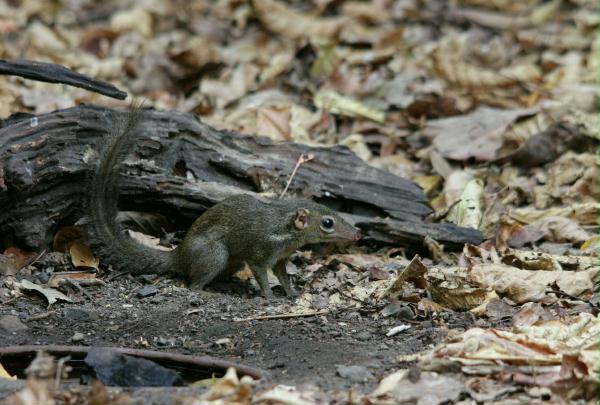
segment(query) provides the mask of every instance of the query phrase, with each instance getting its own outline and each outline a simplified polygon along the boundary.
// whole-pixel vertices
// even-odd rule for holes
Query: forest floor
[[[373,244],[368,240],[334,254],[296,253],[288,267],[301,296],[266,301],[247,278],[217,287],[218,295],[207,298],[186,289],[180,281],[161,277],[119,275],[94,257],[85,240],[64,241],[77,223],[57,229],[54,246],[27,246],[7,230],[0,237],[0,346],[35,345],[111,346],[215,357],[264,370],[268,375],[256,384],[229,374],[220,380],[201,381],[194,387],[147,390],[62,386],[61,359],[42,359],[15,380],[1,355],[0,404],[34,404],[51,399],[56,404],[179,403],[387,404],[441,404],[598,403],[599,177],[598,146],[599,104],[599,3],[585,0],[462,1],[388,0],[356,1],[316,0],[310,2],[269,0],[52,2],[12,0],[0,3],[0,58],[37,60],[61,64],[145,99],[146,108],[192,113],[214,128],[319,146],[344,145],[368,164],[419,184],[433,211],[427,221],[445,221],[480,230],[486,241],[452,252],[428,237],[417,254],[405,246]],[[85,90],[0,75],[0,129],[12,113],[40,114],[85,103],[125,109],[129,102],[113,100]],[[6,190],[9,159],[0,161],[0,192],[28,198],[27,191]],[[32,187],[46,187],[43,176],[32,180]],[[185,181],[196,181],[191,172]]]

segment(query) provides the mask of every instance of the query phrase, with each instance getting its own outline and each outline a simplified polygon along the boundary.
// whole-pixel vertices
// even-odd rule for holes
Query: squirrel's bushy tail
[[[170,272],[172,256],[169,252],[161,251],[141,244],[128,236],[116,219],[118,211],[118,193],[117,180],[119,167],[132,143],[132,139],[141,116],[141,103],[133,101],[125,120],[120,114],[112,130],[105,146],[100,153],[99,163],[90,180],[89,208],[91,217],[90,224],[90,234],[93,250],[102,260],[117,269],[137,274],[165,274]]]

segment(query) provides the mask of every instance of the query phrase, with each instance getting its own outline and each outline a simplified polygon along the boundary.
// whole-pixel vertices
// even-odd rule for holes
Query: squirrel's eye
[[[333,230],[335,223],[334,219],[330,217],[323,217],[321,224],[321,227],[324,231],[329,232],[333,231]]]

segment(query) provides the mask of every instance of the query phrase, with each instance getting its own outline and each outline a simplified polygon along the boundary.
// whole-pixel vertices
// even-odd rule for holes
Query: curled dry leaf
[[[539,210],[532,206],[509,209],[509,216],[523,223],[531,223],[549,217],[564,217],[569,218],[582,225],[597,225],[600,211],[600,204],[593,202],[588,203],[577,203],[567,206],[555,207]]]
[[[397,275],[380,297],[380,299],[388,297],[393,297],[401,299],[415,301],[419,297],[423,290],[427,288],[428,284],[424,277],[427,272],[427,267],[421,262],[420,258],[417,254],[406,267],[401,271]]]
[[[320,18],[293,10],[283,3],[272,0],[254,0],[253,3],[256,14],[261,23],[269,30],[273,32],[292,39],[298,39],[308,37],[315,37],[336,38],[343,27],[350,20],[346,17],[342,16],[338,17]]]
[[[458,364],[465,373],[483,375],[490,374],[502,369],[504,380],[519,384],[549,387],[552,391],[566,396],[587,399],[597,397],[599,365],[598,348],[598,318],[588,313],[582,313],[575,317],[538,323],[534,326],[515,328],[511,331],[475,328],[468,330],[459,341],[440,345],[420,362],[421,368],[436,369],[442,365],[449,367],[448,361]],[[573,361],[582,366],[574,370]]]
[[[478,307],[490,299],[490,290],[486,288],[481,288],[475,283],[470,282],[466,271],[458,267],[435,267],[429,268],[422,263],[419,257],[415,256],[408,266],[393,279],[380,298],[390,297],[410,302],[423,302],[421,297],[425,295],[425,291],[429,291],[434,304],[440,307],[463,311]]]
[[[83,244],[79,242],[75,242],[70,245],[69,251],[72,263],[75,268],[80,267],[93,268],[98,271],[99,261],[93,254],[91,250],[88,246]]]
[[[563,269],[571,271],[576,271],[587,270],[598,266],[598,262],[596,258],[587,256],[578,256],[558,255],[545,252],[535,252],[527,250],[520,250],[515,249],[508,251],[503,257],[491,261],[496,264],[509,264],[515,267],[530,270],[559,270]],[[486,252],[482,248],[479,253]],[[484,262],[488,260],[487,257]]]
[[[492,69],[487,66],[478,66],[466,60],[467,52],[472,46],[469,42],[469,35],[453,36],[443,40],[431,54],[434,70],[451,84],[464,88],[498,88],[516,85],[522,83],[532,83],[539,82],[542,77],[542,73],[539,67],[533,63],[516,62],[508,66],[497,69]]]
[[[471,179],[466,185],[461,195],[459,202],[451,208],[447,216],[447,220],[463,227],[479,229],[483,215],[483,181],[479,179]]]
[[[557,271],[563,270],[563,268],[557,257],[547,253],[524,251],[519,251],[515,250],[507,254],[502,257],[502,263],[510,265],[521,269],[532,270]]]
[[[556,301],[556,297],[551,294],[551,289],[554,284],[562,291],[569,295],[585,299],[590,297],[594,286],[594,280],[598,280],[598,268],[592,268],[581,271],[536,271],[519,269],[513,266],[493,264],[473,265],[468,277],[471,281],[485,287],[493,288],[499,296],[504,296],[519,304],[530,302],[550,303]]]
[[[229,367],[224,377],[221,378],[213,385],[209,391],[201,397],[210,404],[232,403],[230,404],[244,404],[249,403],[253,392],[252,387],[253,381],[251,377],[245,376],[239,379],[235,370],[236,369]]]
[[[53,245],[52,247],[54,252],[59,252],[64,253],[68,251],[71,246],[73,242],[83,238],[83,234],[81,228],[76,226],[64,226],[59,229],[55,234],[53,240]]]
[[[68,297],[59,291],[55,289],[41,286],[33,283],[28,280],[24,279],[19,282],[14,283],[16,287],[25,290],[33,291],[37,291],[45,297],[48,302],[48,306],[50,306],[54,303],[59,300],[67,302],[72,302],[72,300]]]
[[[429,284],[428,290],[431,294],[432,300],[438,304],[451,310],[462,311],[470,310],[483,305],[493,297],[492,292],[484,286],[483,288],[475,283],[470,282],[465,271],[459,267],[437,268],[436,267],[429,269],[426,278]]]

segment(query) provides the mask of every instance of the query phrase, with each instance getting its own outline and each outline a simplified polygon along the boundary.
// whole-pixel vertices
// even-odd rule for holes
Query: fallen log
[[[432,212],[420,188],[410,181],[369,166],[344,147],[314,147],[288,142],[277,143],[263,137],[242,136],[233,132],[217,130],[203,123],[191,114],[148,110],[143,113],[136,135],[138,141],[121,168],[121,209],[158,212],[185,228],[208,207],[228,196],[241,193],[255,193],[274,196],[283,190],[299,156],[311,154],[315,157],[299,168],[286,194],[312,198],[340,211],[361,228],[369,238],[389,244],[415,245],[427,235],[450,247],[461,247],[465,243],[479,243],[483,238],[478,230],[461,228],[451,224],[425,223],[424,218]],[[41,250],[50,246],[55,232],[62,226],[75,223],[85,216],[86,182],[96,161],[98,147],[108,135],[114,123],[123,112],[97,106],[81,106],[37,116],[17,114],[2,122],[0,132],[0,247],[19,246],[26,249]]]

